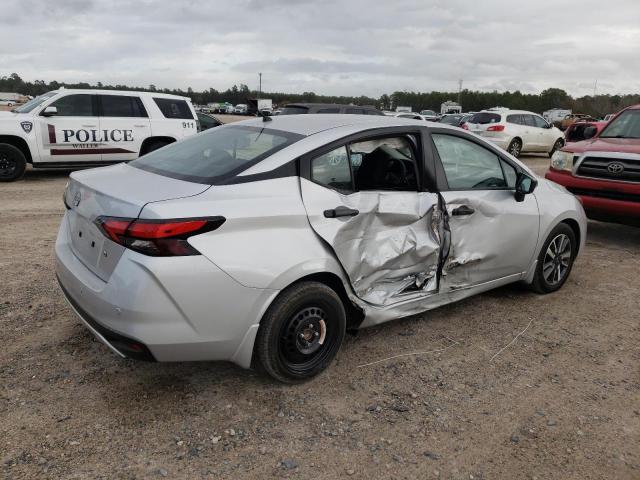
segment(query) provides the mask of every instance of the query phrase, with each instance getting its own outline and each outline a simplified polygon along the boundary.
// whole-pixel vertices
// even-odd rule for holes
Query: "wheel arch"
[[[565,224],[569,226],[573,232],[576,238],[577,247],[578,251],[576,252],[576,256],[578,252],[579,254],[581,243],[581,232],[580,227],[578,223],[575,219],[571,218],[567,218],[559,222]]]
[[[176,138],[168,136],[152,136],[147,138],[143,142],[141,146],[139,155],[143,155],[147,153],[147,150],[151,144],[162,141],[167,143],[166,144],[174,143],[177,141]]]
[[[17,148],[22,152],[26,159],[28,163],[33,163],[33,158],[29,146],[26,140],[19,136],[13,135],[0,135],[0,145],[2,143],[11,145]]]

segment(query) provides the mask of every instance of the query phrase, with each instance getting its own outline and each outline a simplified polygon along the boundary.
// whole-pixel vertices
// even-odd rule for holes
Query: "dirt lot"
[[[21,182],[0,185],[0,311],[2,350],[0,354],[0,475],[4,478],[313,478],[580,479],[640,479],[640,320],[639,307],[640,229],[591,222],[587,246],[564,289],[549,296],[537,296],[516,284],[429,313],[360,332],[347,340],[330,371],[309,383],[295,387],[279,385],[254,372],[219,363],[161,364],[138,363],[116,357],[81,326],[65,303],[54,278],[52,249],[63,210],[61,196],[67,173],[30,171]],[[549,160],[532,156],[524,160],[541,172]],[[440,351],[400,357],[363,367],[358,366],[399,354]],[[509,344],[529,324],[525,333]]]

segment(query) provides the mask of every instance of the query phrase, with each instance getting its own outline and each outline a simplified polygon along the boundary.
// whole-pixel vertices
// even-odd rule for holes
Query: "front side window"
[[[212,129],[147,154],[129,163],[131,166],[169,177],[204,184],[216,184],[233,177],[239,173],[256,164],[280,150],[294,143],[304,136],[265,128],[231,125]]]
[[[132,96],[112,95],[100,95],[100,99],[102,111],[101,115],[104,117],[147,117],[146,111],[139,97]]]
[[[443,134],[433,134],[432,136],[443,166],[450,190],[479,190],[509,188],[512,183],[515,187],[515,169],[501,160],[499,156],[491,151],[471,141],[455,136]],[[504,163],[512,169],[508,174],[506,180],[501,163]]]
[[[57,108],[57,116],[74,117],[84,117],[95,116],[95,113],[93,109],[93,95],[87,94],[71,94],[63,97],[53,102],[50,106]]]
[[[518,114],[511,114],[506,117],[506,121],[509,123],[513,124],[522,125],[523,123],[522,119],[522,115]]]
[[[599,136],[601,138],[632,138],[636,139],[640,138],[640,110],[625,110],[607,125]]]
[[[167,98],[153,98],[154,101],[164,116],[165,118],[182,119],[193,119],[193,116],[189,107],[186,101],[177,99]]]
[[[538,128],[546,128],[548,127],[548,123],[541,117],[534,115],[532,115],[533,123],[534,121],[534,126]]]

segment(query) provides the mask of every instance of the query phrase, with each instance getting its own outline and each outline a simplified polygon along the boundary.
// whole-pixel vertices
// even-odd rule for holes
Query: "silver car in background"
[[[114,352],[122,356],[161,361],[228,360],[246,368],[259,363],[272,377],[285,382],[299,382],[320,373],[335,357],[346,332],[423,312],[511,282],[524,281],[541,293],[553,292],[564,284],[586,237],[586,219],[579,200],[564,189],[535,175],[517,159],[483,139],[460,129],[434,123],[381,116],[324,114],[255,119],[216,128],[151,153],[129,163],[72,173],[63,198],[67,208],[56,243],[56,272],[64,294],[85,325]]]

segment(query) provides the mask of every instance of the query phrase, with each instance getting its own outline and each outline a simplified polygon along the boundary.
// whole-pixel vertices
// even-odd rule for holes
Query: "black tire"
[[[322,283],[310,281],[294,285],[282,292],[270,306],[261,321],[255,343],[255,351],[258,362],[271,377],[284,383],[299,383],[310,379],[322,372],[335,357],[344,339],[346,327],[346,315],[342,301],[335,291]]]
[[[145,148],[143,153],[140,156],[147,154],[151,152],[159,149],[169,144],[170,142],[165,141],[161,140],[156,140],[158,141],[153,141],[148,144]]]
[[[19,149],[12,145],[8,144],[0,144],[0,182],[10,182],[20,179],[25,173],[27,161],[24,154]]]
[[[550,158],[552,157],[555,152],[556,151],[560,149],[564,146],[564,140],[562,139],[557,139],[552,148],[552,149],[548,154]]]
[[[556,291],[561,288],[569,276],[577,253],[578,246],[574,231],[566,223],[559,223],[551,232],[545,241],[539,255],[534,278],[531,286],[533,290],[541,294],[546,294]],[[562,247],[559,239],[565,239],[569,242],[568,245],[569,251]],[[555,255],[552,259],[554,248],[560,251],[560,255]]]
[[[508,147],[507,148],[508,153],[512,155],[517,158],[520,156],[522,149],[522,142],[519,138],[514,138],[510,143]]]

